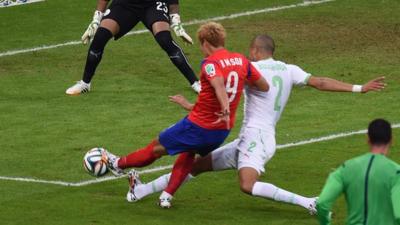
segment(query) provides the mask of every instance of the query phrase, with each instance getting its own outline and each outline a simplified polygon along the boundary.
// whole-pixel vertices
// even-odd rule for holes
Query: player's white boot
[[[126,198],[128,202],[135,202],[139,200],[136,196],[135,193],[135,189],[138,185],[142,185],[142,182],[140,181],[138,172],[136,170],[132,169],[133,170],[129,171],[128,176],[129,186],[129,190],[127,194]]]
[[[84,82],[85,81],[80,80],[74,85],[66,90],[66,94],[69,95],[80,95],[81,93],[85,93],[90,91],[90,82],[89,84]]]
[[[173,205],[171,203],[173,196],[168,193],[164,191],[163,191],[160,197],[159,198],[159,206],[162,208],[169,208]]]
[[[316,198],[313,198],[313,200],[310,204],[308,208],[308,210],[311,216],[312,215],[316,215],[317,213],[317,208],[316,208],[318,197],[314,197]]]
[[[104,149],[102,152],[102,159],[105,163],[106,162],[108,169],[116,176],[121,176],[124,174],[125,174],[123,170],[119,168],[118,169],[117,162],[119,158],[119,157],[111,153]]]
[[[201,85],[199,81],[195,81],[197,82],[194,82],[191,86],[193,90],[197,93],[200,93],[201,89]]]

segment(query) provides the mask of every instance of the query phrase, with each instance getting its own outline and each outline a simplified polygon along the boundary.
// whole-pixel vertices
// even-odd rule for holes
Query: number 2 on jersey
[[[281,109],[281,99],[283,86],[283,82],[282,78],[278,76],[274,76],[272,79],[273,86],[278,88],[278,93],[275,100],[274,109],[276,111],[280,111]]]
[[[233,72],[230,72],[227,78],[226,87],[226,91],[229,95],[230,93],[229,102],[233,102],[236,96],[239,82],[239,76],[237,72],[235,71],[231,71]],[[232,78],[233,80],[233,85],[232,82]]]

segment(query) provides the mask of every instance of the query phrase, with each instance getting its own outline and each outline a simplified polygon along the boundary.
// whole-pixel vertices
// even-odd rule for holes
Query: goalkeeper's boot
[[[313,200],[310,204],[308,208],[308,210],[311,216],[312,215],[317,215],[317,208],[316,208],[318,197],[314,197],[316,198],[313,198]]]
[[[172,205],[171,203],[173,196],[168,193],[167,192],[163,191],[159,198],[159,206],[162,208],[167,208],[167,209],[171,207]]]
[[[66,90],[66,94],[69,95],[79,95],[83,93],[89,92],[91,87],[90,83],[84,83],[86,82],[82,81],[83,80],[79,81],[74,85]]]
[[[141,181],[140,182],[139,174],[136,170],[132,169],[133,170],[129,171],[128,176],[129,186],[129,190],[126,197],[128,202],[135,202],[139,200],[140,200],[135,194],[135,188],[139,185],[143,185]]]
[[[102,159],[106,164],[108,169],[116,176],[121,176],[125,174],[123,170],[119,168],[117,164],[119,157],[111,153],[104,149],[103,148],[102,155]]]
[[[199,94],[201,90],[201,85],[199,81],[195,81],[197,82],[194,82],[191,86],[194,91]]]

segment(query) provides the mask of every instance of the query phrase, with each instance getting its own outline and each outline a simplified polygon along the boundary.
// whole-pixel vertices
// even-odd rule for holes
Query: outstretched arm
[[[179,105],[183,108],[188,111],[191,111],[193,109],[194,105],[194,104],[190,102],[182,95],[176,95],[172,96],[169,96],[169,99],[170,101],[175,103]]]
[[[347,83],[342,82],[331,78],[323,77],[317,77],[311,76],[308,82],[308,85],[322,91],[346,92],[357,92],[366,93],[370,91],[380,91],[385,88],[386,84],[384,83],[385,77],[379,77],[372,80],[361,86],[362,85],[354,85]]]

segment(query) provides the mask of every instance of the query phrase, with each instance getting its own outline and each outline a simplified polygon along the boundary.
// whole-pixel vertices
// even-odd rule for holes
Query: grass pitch
[[[77,97],[69,97],[64,94],[65,89],[81,78],[87,47],[78,45],[0,58],[0,176],[31,177],[48,180],[60,180],[72,182],[90,179],[82,167],[82,156],[90,147],[103,146],[119,154],[125,154],[144,145],[161,131],[184,116],[185,112],[168,102],[167,95],[182,93],[194,101],[195,97],[185,81],[154,41],[149,33],[127,37],[108,45],[103,60],[93,81],[93,90],[90,94]],[[366,128],[369,121],[377,117],[382,117],[399,124],[400,56],[400,26],[396,15],[400,10],[400,3],[395,0],[378,1],[350,0],[337,0],[332,2],[221,21],[228,31],[227,48],[246,54],[249,42],[254,35],[268,31],[277,41],[277,59],[298,65],[312,74],[327,76],[354,83],[362,83],[379,75],[385,75],[389,86],[382,93],[357,94],[323,93],[307,88],[295,89],[277,129],[277,141],[281,144],[337,133]],[[317,224],[316,220],[300,208],[244,195],[239,190],[235,171],[204,174],[180,189],[170,210],[161,210],[155,205],[158,194],[135,204],[128,204],[124,199],[128,186],[123,179],[82,187],[68,187],[0,180],[0,219],[2,224],[232,224],[269,224],[273,225],[304,224]],[[0,52],[78,40],[90,21],[95,1],[73,1],[49,0],[41,3],[0,9]],[[367,151],[365,136],[358,135],[341,139],[301,146],[279,151],[268,165],[262,180],[306,196],[318,195],[329,172],[347,159]],[[297,3],[302,1],[214,0],[182,0],[182,17],[184,21],[206,18],[251,10]],[[184,48],[194,68],[198,68],[201,58],[197,45]],[[335,207],[335,224],[343,224],[346,210],[341,199]],[[396,143],[389,157],[400,162],[399,147]],[[236,137],[242,116],[239,112],[236,127],[227,141]],[[166,157],[155,165],[167,165],[173,162],[173,157]],[[162,172],[142,176],[148,181],[163,173]],[[194,36],[197,26],[186,26],[187,31]],[[395,137],[400,136],[400,130],[395,130]]]

